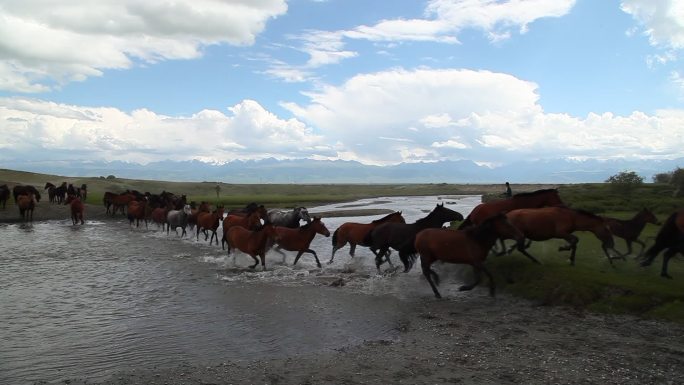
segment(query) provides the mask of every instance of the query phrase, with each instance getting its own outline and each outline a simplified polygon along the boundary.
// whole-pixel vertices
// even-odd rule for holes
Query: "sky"
[[[290,159],[353,160],[372,165],[466,159],[491,168],[522,160],[553,159],[673,159],[684,157],[684,0],[291,0],[92,0],[88,1],[0,0],[0,164],[11,169],[13,161],[118,160],[140,163],[168,160],[198,160],[214,163],[263,158]]]

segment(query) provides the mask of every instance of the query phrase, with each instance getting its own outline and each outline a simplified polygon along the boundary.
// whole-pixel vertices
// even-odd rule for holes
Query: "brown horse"
[[[200,212],[197,217],[197,221],[196,226],[197,226],[196,237],[199,241],[199,234],[201,230],[205,236],[205,242],[208,238],[208,234],[207,231],[212,231],[211,239],[209,239],[210,246],[213,242],[214,238],[216,238],[216,243],[218,246],[218,239],[217,230],[220,224],[223,217],[223,206],[218,206],[217,209],[210,213],[206,212]]]
[[[33,212],[37,203],[37,200],[34,194],[31,193],[27,194],[22,194],[17,196],[17,200],[16,202],[19,209],[20,214],[24,222],[32,222],[32,218]]]
[[[228,246],[228,253],[230,256],[231,248],[236,248],[249,255],[255,260],[255,264],[250,266],[253,270],[259,263],[258,255],[260,257],[262,266],[264,270],[266,269],[265,262],[265,257],[267,245],[271,243],[276,236],[275,229],[272,224],[267,223],[258,230],[252,231],[239,226],[234,226],[229,229],[226,235],[226,239]]]
[[[507,220],[502,213],[489,218],[478,225],[464,230],[437,229],[433,228],[422,230],[415,236],[415,248],[420,256],[422,271],[437,298],[442,298],[436,287],[439,282],[439,276],[431,269],[431,265],[438,260],[451,263],[468,264],[473,267],[475,274],[475,283],[459,287],[460,291],[470,290],[480,282],[482,271],[488,276],[490,285],[490,295],[495,296],[495,283],[491,274],[483,264],[489,251],[498,238],[513,238],[521,245],[524,241],[524,235]],[[418,257],[414,253],[411,257],[414,261]]]
[[[350,247],[349,253],[352,258],[354,258],[356,245],[369,246],[363,242],[369,232],[381,224],[394,222],[399,223],[406,223],[401,212],[395,212],[385,216],[385,217],[375,220],[370,223],[364,223],[346,222],[336,229],[332,237],[332,246],[333,246],[331,258],[328,263],[329,264],[333,263],[335,252],[349,243]]]
[[[68,195],[67,199],[66,199],[64,204],[70,206],[70,210],[72,222],[73,225],[76,225],[79,221],[82,226],[84,223],[84,212],[85,208],[83,202],[82,204],[81,199],[74,195]]]
[[[297,263],[302,254],[306,252],[313,254],[318,267],[322,267],[315,251],[310,248],[310,244],[316,234],[320,234],[326,237],[330,237],[330,233],[319,217],[315,217],[311,222],[301,227],[295,229],[282,226],[275,226],[277,250],[285,259],[285,254],[280,250],[297,251],[298,253],[295,258],[293,265]]]
[[[164,231],[166,226],[167,215],[170,210],[168,207],[160,207],[154,208],[151,212],[151,218],[152,222],[156,224],[158,228],[161,227],[161,230]]]
[[[614,248],[614,241],[606,222],[603,218],[587,211],[571,209],[566,207],[544,207],[533,209],[519,209],[508,212],[506,216],[510,222],[521,231],[530,241],[526,246],[519,243],[514,247],[534,262],[540,262],[526,251],[531,241],[543,241],[555,238],[564,239],[568,242],[568,245],[561,247],[559,251],[571,250],[570,260],[571,265],[575,265],[575,254],[579,238],[572,234],[576,231],[590,231],[602,242],[602,248],[611,265],[612,259],[625,257],[611,257],[607,249],[612,249],[616,254],[620,255]]]
[[[13,187],[13,195],[16,204],[18,201],[18,197],[21,195],[28,195],[33,194],[36,202],[39,202],[41,198],[39,191],[33,186],[29,185],[17,185]]]
[[[121,211],[122,215],[126,215],[125,209],[127,208],[132,201],[135,201],[136,197],[133,193],[126,192],[119,194],[108,193],[110,194],[105,193],[103,198],[103,202],[109,211],[109,206],[113,207],[111,213],[113,217],[119,209]]]
[[[668,263],[670,259],[678,253],[684,254],[684,209],[680,209],[669,216],[659,231],[656,237],[655,244],[648,249],[645,254],[645,259],[640,266],[649,266],[660,252],[665,251],[663,255],[663,262],[660,275],[665,278],[672,279],[668,272]]]
[[[148,223],[146,215],[147,207],[148,203],[146,200],[140,201],[135,200],[131,200],[128,204],[127,209],[127,217],[129,221],[129,226],[132,226],[133,222],[136,221],[136,227],[138,227],[141,220],[145,222],[145,227],[148,228]]]
[[[202,201],[197,209],[193,208],[191,208],[191,212],[187,219],[187,223],[191,230],[197,225],[197,217],[198,217],[200,213],[205,213],[203,212],[209,213],[210,211],[210,207],[209,202],[203,201]]]
[[[0,205],[1,203],[3,209],[7,208],[6,207],[6,203],[10,196],[10,191],[7,185],[3,184],[4,185],[0,185]]]
[[[253,211],[252,213],[245,216],[241,214],[236,215],[234,214],[230,214],[224,218],[222,223],[223,229],[223,235],[221,243],[222,245],[222,249],[224,249],[224,245],[226,241],[226,234],[229,229],[234,226],[240,226],[245,228],[249,230],[255,230],[261,226],[261,213],[257,211]]]
[[[614,218],[604,217],[608,224],[609,229],[614,236],[624,239],[627,246],[627,252],[623,255],[628,255],[632,253],[632,243],[634,242],[642,246],[637,258],[640,257],[645,249],[645,243],[638,238],[647,223],[658,225],[658,220],[652,212],[646,208],[645,208],[640,211],[632,218],[628,220],[623,220]]]
[[[510,198],[481,203],[475,207],[472,211],[461,224],[458,229],[463,229],[472,225],[476,225],[481,223],[488,218],[500,213],[505,213],[514,209],[529,208],[536,208],[548,206],[559,206],[564,205],[558,193],[558,189],[545,189],[532,192],[519,193],[514,195]]]

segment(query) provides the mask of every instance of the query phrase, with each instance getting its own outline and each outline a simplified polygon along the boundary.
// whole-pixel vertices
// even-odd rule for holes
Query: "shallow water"
[[[0,225],[0,383],[17,384],[73,378],[103,379],[121,370],[172,366],[187,361],[213,363],[227,360],[285,356],[297,352],[314,352],[359,343],[367,339],[393,338],[402,313],[401,297],[431,296],[431,291],[415,269],[407,275],[399,273],[377,274],[371,252],[358,247],[355,259],[349,258],[347,246],[337,252],[334,263],[329,265],[332,239],[317,235],[310,247],[319,253],[323,268],[318,270],[312,257],[306,253],[296,266],[292,266],[295,253],[287,253],[286,260],[273,251],[267,254],[267,271],[247,269],[252,257],[239,253],[229,256],[221,248],[193,237],[183,238],[156,231],[153,224],[148,230],[131,228],[123,221],[100,222],[90,221],[84,226],[72,226],[70,221],[49,221],[31,225]],[[392,197],[310,208],[312,212],[368,207],[401,210],[408,223],[423,217],[438,203],[446,202],[447,206],[466,215],[479,201],[479,197]],[[332,233],[343,222],[353,221],[366,223],[380,216],[327,218],[323,221]],[[345,282],[344,289],[326,286],[336,280]]]

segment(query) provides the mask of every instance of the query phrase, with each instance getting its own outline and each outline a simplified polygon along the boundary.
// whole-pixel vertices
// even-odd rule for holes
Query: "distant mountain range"
[[[255,161],[233,161],[223,164],[212,164],[199,161],[171,161],[155,162],[144,165],[119,161],[63,161],[41,162],[19,161],[0,161],[1,168],[68,176],[105,176],[112,175],[122,178],[181,181],[219,181],[229,183],[501,183],[506,180],[515,183],[567,183],[600,182],[621,171],[635,171],[649,183],[654,174],[671,171],[678,167],[684,167],[684,158],[670,160],[619,160],[599,161],[595,160],[577,161],[565,160],[523,161],[500,167],[493,168],[482,166],[468,160],[427,163],[404,163],[392,166],[371,166],[353,161],[328,161],[304,159],[288,160],[267,159]]]

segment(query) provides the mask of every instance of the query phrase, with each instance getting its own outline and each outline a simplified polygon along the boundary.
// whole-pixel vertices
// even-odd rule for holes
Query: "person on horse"
[[[503,195],[507,198],[513,197],[512,196],[512,191],[509,182],[505,182],[506,190]]]

